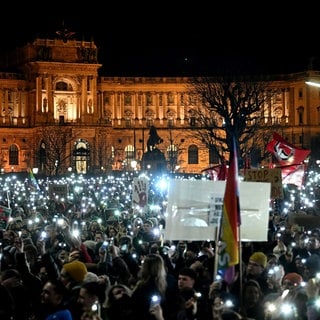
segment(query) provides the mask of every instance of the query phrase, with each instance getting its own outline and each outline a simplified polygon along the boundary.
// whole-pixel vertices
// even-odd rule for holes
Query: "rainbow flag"
[[[29,186],[32,191],[40,191],[40,187],[30,167],[28,170],[29,176],[28,181],[29,179]]]
[[[238,161],[236,144],[234,139],[233,144],[233,155],[230,161],[230,165],[228,172],[224,197],[220,233],[221,244],[219,256],[219,264],[218,262],[219,269],[227,269],[239,263],[240,258],[239,255],[239,227],[241,223],[240,214],[239,194],[238,177]]]

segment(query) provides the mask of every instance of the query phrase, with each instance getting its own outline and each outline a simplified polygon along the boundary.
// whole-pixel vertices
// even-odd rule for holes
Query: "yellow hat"
[[[267,256],[262,252],[255,252],[250,256],[249,261],[256,262],[254,263],[258,264],[264,268],[267,266]]]
[[[69,276],[75,281],[77,282],[81,282],[84,280],[86,273],[87,275],[87,270],[86,266],[83,262],[76,260],[73,261],[65,264],[64,263],[63,267],[66,271]]]

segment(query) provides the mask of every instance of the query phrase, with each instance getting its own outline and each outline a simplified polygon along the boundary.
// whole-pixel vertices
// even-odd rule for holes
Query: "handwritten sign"
[[[260,169],[247,169],[245,172],[244,178],[245,181],[260,182],[267,182],[271,183],[271,198],[276,199],[283,199],[283,195],[282,178],[281,169],[279,168],[272,168],[274,169],[267,168],[264,168]]]

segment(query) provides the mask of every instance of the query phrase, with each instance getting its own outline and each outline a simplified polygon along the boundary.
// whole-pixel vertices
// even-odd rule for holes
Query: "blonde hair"
[[[139,274],[140,278],[137,284],[138,287],[142,286],[147,283],[153,282],[161,294],[164,295],[167,288],[167,281],[166,277],[167,275],[165,266],[163,258],[158,254],[148,254],[145,258],[141,269]]]

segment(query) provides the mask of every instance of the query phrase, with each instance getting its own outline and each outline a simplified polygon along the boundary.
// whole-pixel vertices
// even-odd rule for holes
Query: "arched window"
[[[59,91],[68,91],[68,84],[66,82],[60,81],[61,82],[57,82],[56,85],[56,90]]]
[[[299,125],[303,124],[304,120],[303,122],[304,108],[305,107],[301,106],[297,108],[298,113]]]
[[[219,157],[219,155],[216,147],[214,146],[216,145],[211,144],[209,147],[209,164],[218,164],[220,162]]]
[[[18,148],[15,144],[11,144],[9,148],[9,165],[19,165],[19,152]]]
[[[125,147],[125,155],[126,159],[128,162],[129,164],[132,159],[133,161],[135,157],[134,152],[134,147],[133,145],[129,145]]]
[[[195,145],[190,145],[188,149],[188,164],[198,164],[199,162],[198,147]]]
[[[172,144],[168,146],[167,149],[168,164],[169,166],[170,172],[174,172],[176,166],[178,162],[178,149],[176,145]]]
[[[46,146],[44,142],[41,142],[39,152],[39,167],[40,171],[44,171],[45,169],[47,155],[46,157]]]
[[[90,151],[88,143],[84,140],[80,139],[75,144],[74,150],[73,152],[75,167],[76,172],[80,174],[85,174],[88,172],[90,161]]]

